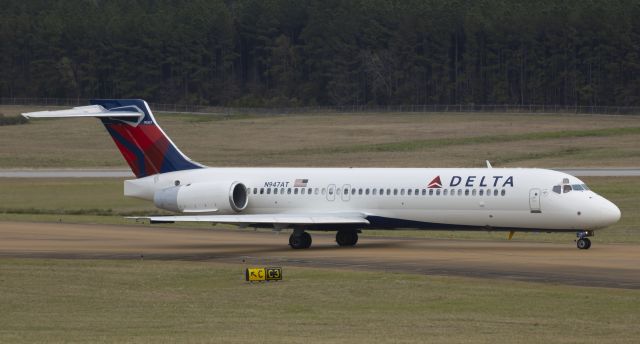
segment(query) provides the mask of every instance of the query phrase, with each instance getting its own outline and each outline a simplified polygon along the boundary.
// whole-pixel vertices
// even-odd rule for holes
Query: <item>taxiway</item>
[[[509,241],[486,241],[430,239],[376,238],[362,236],[356,248],[336,247],[333,233],[313,233],[313,247],[307,250],[292,250],[287,246],[288,234],[262,231],[213,229],[191,229],[134,225],[124,226],[48,223],[0,222],[0,257],[84,259],[140,259],[213,261],[251,265],[269,265],[337,268],[485,278],[491,278],[585,286],[640,289],[640,245],[612,244],[599,244],[596,239],[591,250],[577,250],[571,241],[565,244]]]

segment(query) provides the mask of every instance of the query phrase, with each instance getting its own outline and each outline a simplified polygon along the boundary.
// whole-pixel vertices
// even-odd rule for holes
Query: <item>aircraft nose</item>
[[[603,220],[608,224],[606,225],[611,225],[616,223],[620,220],[621,216],[621,212],[619,208],[613,203],[607,200],[604,201],[606,202],[603,206],[602,213],[603,211]]]
[[[603,198],[600,207],[600,220],[604,226],[608,226],[614,224],[620,220],[621,213],[619,208],[612,202],[608,200]]]
[[[596,196],[593,203],[586,209],[583,215],[588,224],[589,227],[594,228],[603,228],[615,224],[621,217],[621,211],[615,204],[600,196]]]

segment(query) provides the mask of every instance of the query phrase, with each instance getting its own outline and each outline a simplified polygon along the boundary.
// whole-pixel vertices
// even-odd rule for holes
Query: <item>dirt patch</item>
[[[505,241],[444,240],[428,239],[362,238],[355,248],[338,248],[332,234],[313,233],[313,247],[307,250],[292,250],[287,246],[288,234],[250,231],[156,228],[136,226],[80,225],[67,224],[0,222],[0,257],[72,258],[187,260],[217,261],[228,263],[280,264],[300,266],[392,271],[425,274],[492,278],[588,286],[640,289],[640,245],[600,244],[595,240],[591,250],[577,250],[572,243],[558,244]]]

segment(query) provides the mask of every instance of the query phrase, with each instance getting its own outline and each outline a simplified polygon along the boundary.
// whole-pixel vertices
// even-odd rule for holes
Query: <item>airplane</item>
[[[170,211],[177,215],[136,217],[156,223],[195,222],[233,224],[242,227],[271,228],[275,230],[292,229],[288,244],[294,249],[305,249],[311,246],[312,238],[308,230],[335,231],[338,246],[355,246],[362,229],[476,230],[509,232],[509,240],[515,232],[575,232],[577,249],[589,249],[594,231],[616,223],[622,215],[616,205],[593,191],[581,180],[569,174],[546,169],[522,168],[493,168],[487,160],[487,168],[250,168],[208,167],[192,160],[182,153],[160,127],[147,103],[139,99],[93,99],[89,105],[65,110],[24,113],[25,118],[71,118],[94,117],[100,119],[133,172],[137,178],[124,181],[124,195],[151,201],[158,208]]]

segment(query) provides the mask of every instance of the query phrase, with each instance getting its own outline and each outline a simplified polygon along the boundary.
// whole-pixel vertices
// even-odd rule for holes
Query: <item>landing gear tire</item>
[[[577,248],[580,249],[589,249],[591,246],[591,241],[587,238],[581,238],[577,240]]]
[[[356,230],[341,230],[336,233],[336,241],[339,246],[355,246],[358,240],[358,234]]]
[[[289,239],[289,245],[294,249],[305,249],[310,247],[312,243],[312,239],[310,234],[306,232],[302,231],[296,232],[298,231],[294,231],[291,235]]]

